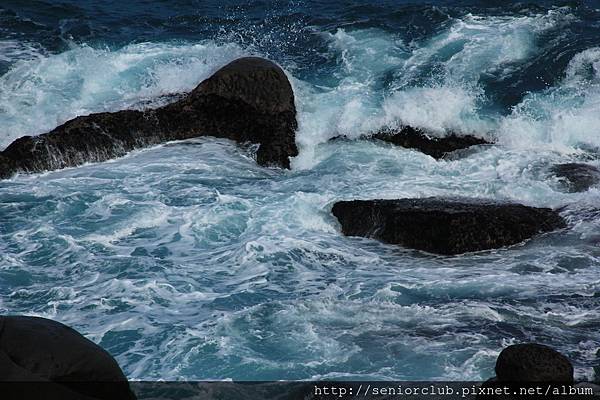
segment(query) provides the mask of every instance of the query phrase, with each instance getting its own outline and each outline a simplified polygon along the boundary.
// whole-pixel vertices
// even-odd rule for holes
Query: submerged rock
[[[491,143],[481,138],[470,135],[459,135],[452,133],[443,137],[437,137],[429,135],[423,130],[408,126],[404,126],[401,130],[394,130],[386,129],[371,136],[372,138],[394,144],[395,145],[418,150],[435,158],[439,159],[454,151],[468,148],[473,146],[491,144]]]
[[[588,190],[590,187],[600,183],[600,170],[593,166],[587,164],[575,163],[568,163],[564,164],[559,164],[552,167],[550,171],[556,176],[560,178],[563,178],[566,185],[566,189],[571,192],[582,192]]]
[[[126,378],[117,363],[110,354],[72,329],[60,323],[42,318],[18,316],[0,316],[0,381],[9,382],[54,382],[39,387],[48,394],[43,398],[69,398],[114,399],[135,399]],[[36,391],[35,385],[29,389]]]
[[[521,242],[539,233],[551,231],[565,226],[565,222],[556,211],[546,208],[535,208],[517,204],[475,200],[432,198],[425,199],[367,200],[342,201],[334,204],[332,211],[341,224],[343,233],[348,236],[358,236],[374,238],[388,243],[439,254],[450,255],[504,247]]]
[[[124,155],[129,151],[173,140],[179,140],[202,136],[211,136],[235,140],[239,143],[258,143],[257,162],[261,165],[289,168],[289,158],[299,154],[295,142],[295,131],[297,127],[293,90],[281,67],[267,60],[254,57],[249,57],[236,60],[222,68],[182,99],[157,109],[143,111],[127,110],[94,114],[75,118],[45,134],[18,138],[0,154],[0,178],[6,178],[17,172],[35,172],[75,166],[88,162],[97,162]]]

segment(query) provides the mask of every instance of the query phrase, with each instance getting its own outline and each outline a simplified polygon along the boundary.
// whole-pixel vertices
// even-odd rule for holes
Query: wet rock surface
[[[157,109],[141,111],[135,110],[101,113],[78,117],[65,123],[48,133],[37,136],[27,136],[17,139],[0,154],[0,178],[7,178],[17,172],[37,172],[75,166],[88,162],[98,162],[124,155],[132,150],[170,141],[205,136],[231,139],[239,143],[258,143],[257,162],[261,165],[289,168],[289,158],[297,155],[298,151],[295,143],[296,113],[292,88],[284,72],[275,64],[262,58],[248,57],[235,60],[218,71],[181,100]]]
[[[344,234],[348,236],[357,236],[373,238],[388,243],[437,254],[450,255],[504,247],[519,243],[540,233],[551,231],[565,226],[565,222],[556,211],[546,208],[536,208],[517,204],[465,199],[425,198],[424,199],[368,200],[340,201],[334,204],[331,212],[339,220]]]
[[[451,133],[443,137],[438,137],[427,134],[424,130],[419,129],[408,126],[402,128],[394,130],[388,129],[379,132],[371,136],[372,138],[403,147],[417,150],[429,155],[436,159],[442,158],[446,155],[455,151],[469,148],[473,146],[492,144],[484,139],[469,135],[458,135],[455,133]]]

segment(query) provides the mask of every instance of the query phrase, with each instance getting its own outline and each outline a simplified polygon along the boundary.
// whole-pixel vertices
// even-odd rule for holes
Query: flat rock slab
[[[395,130],[386,129],[371,136],[371,138],[387,142],[399,146],[412,149],[416,149],[437,159],[441,159],[447,154],[456,151],[479,145],[489,145],[490,143],[484,139],[469,135],[458,135],[455,133],[450,133],[443,137],[439,137],[427,134],[424,130],[419,129],[408,126],[404,126],[403,128]]]
[[[593,166],[587,164],[577,163],[568,163],[564,164],[555,165],[550,169],[551,173],[564,181],[567,191],[572,192],[582,192],[586,191],[591,187],[600,183],[600,170]]]
[[[450,255],[499,248],[519,243],[540,233],[551,231],[565,226],[565,222],[557,212],[547,208],[536,208],[517,204],[465,199],[425,198],[424,199],[368,200],[340,201],[334,204],[331,212],[339,220],[344,234],[348,236],[358,236],[378,239],[384,242],[437,254]]]

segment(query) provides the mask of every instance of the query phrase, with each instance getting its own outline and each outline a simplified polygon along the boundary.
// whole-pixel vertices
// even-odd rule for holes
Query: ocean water
[[[600,364],[600,188],[569,194],[548,170],[555,163],[583,161],[600,167],[600,1],[430,1],[228,1],[0,0],[0,149],[22,135],[40,134],[80,114],[164,105],[175,94],[189,91],[223,65],[239,56],[256,55],[272,58],[284,68],[295,89],[299,126],[296,140],[301,150],[290,171],[257,167],[250,152],[226,140],[206,138],[166,144],[108,162],[0,181],[0,313],[44,316],[71,325],[114,355],[129,378],[138,380],[229,379],[247,380],[310,379],[477,380],[491,377],[498,352],[508,344],[533,341],[551,345],[571,358],[578,379],[595,379],[593,369]],[[510,248],[443,258],[360,238],[344,237],[330,211],[333,202],[344,199],[419,197],[462,196],[517,201],[528,205],[560,208],[569,227]],[[439,162],[419,152],[366,141],[327,142],[341,133],[353,137],[399,121],[428,129],[438,136],[451,129],[493,139],[498,145]]]

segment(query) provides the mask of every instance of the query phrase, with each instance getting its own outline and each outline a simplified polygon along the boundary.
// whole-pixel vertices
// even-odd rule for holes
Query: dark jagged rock
[[[48,133],[37,136],[28,136],[17,139],[0,154],[0,178],[5,178],[19,171],[32,172],[51,170],[80,165],[87,162],[97,162],[125,155],[129,151],[173,140],[179,140],[202,136],[211,136],[235,140],[239,143],[258,143],[257,161],[260,165],[289,168],[289,158],[299,154],[295,143],[296,113],[292,88],[282,69],[270,61],[254,57],[248,57],[236,60],[222,68],[182,99],[157,109],[143,111],[129,110],[78,117],[65,123]]]
[[[398,244],[406,247],[444,255],[457,254],[504,247],[521,242],[539,233],[551,231],[565,226],[564,220],[555,211],[545,208],[535,208],[517,204],[475,200],[435,198],[418,199],[345,201],[335,203],[332,211],[341,224],[344,235],[375,238],[391,244]]]
[[[600,183],[600,170],[593,166],[585,164],[575,163],[567,163],[565,164],[559,164],[552,167],[550,171],[556,176],[563,179],[566,184],[566,189],[571,192],[582,192],[587,190],[591,187]]]
[[[491,144],[491,143],[481,138],[470,135],[459,136],[453,132],[443,137],[437,137],[429,135],[423,130],[407,126],[405,126],[398,130],[385,129],[371,136],[372,138],[391,143],[395,145],[418,150],[431,156],[436,159],[440,159],[445,155],[454,151],[468,148],[473,146]]]
[[[49,394],[43,398],[84,399],[111,399],[134,400],[135,398],[123,373],[117,363],[110,354],[72,329],[57,322],[41,318],[17,316],[0,316],[0,382],[46,382],[38,388]],[[33,385],[29,390],[36,390]]]

